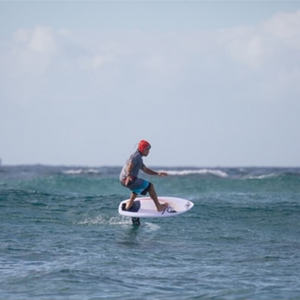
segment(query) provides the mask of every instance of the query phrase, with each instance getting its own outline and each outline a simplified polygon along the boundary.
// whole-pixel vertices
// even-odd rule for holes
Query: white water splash
[[[98,225],[105,224],[116,225],[131,224],[131,219],[127,217],[121,216],[116,216],[110,217],[106,215],[98,215],[98,216],[91,218],[87,218],[84,220],[77,223],[79,225],[91,226],[92,225]]]
[[[94,169],[72,169],[70,170],[62,171],[63,174],[70,175],[89,174],[99,174],[100,172],[98,170]]]
[[[180,176],[189,175],[197,174],[202,175],[212,175],[218,177],[224,178],[228,177],[228,174],[225,172],[220,170],[210,169],[205,169],[191,170],[188,169],[184,170],[174,170],[176,171],[170,170],[166,172],[170,175],[182,175]]]
[[[152,223],[148,222],[145,222],[145,229],[148,231],[152,231],[150,232],[155,231],[156,231],[162,228],[157,224]]]
[[[247,179],[262,179],[275,178],[280,176],[280,174],[271,173],[271,174],[260,175],[254,176],[249,176],[245,178]]]

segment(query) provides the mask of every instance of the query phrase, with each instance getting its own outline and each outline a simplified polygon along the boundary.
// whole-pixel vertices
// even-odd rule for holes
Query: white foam
[[[157,224],[152,223],[148,222],[145,222],[145,226],[147,231],[156,231],[160,229],[161,227]]]
[[[174,170],[176,171],[170,170],[166,172],[170,175],[182,175],[180,176],[189,175],[197,174],[202,175],[211,175],[224,178],[229,176],[228,175],[226,172],[220,170],[210,169],[205,169],[191,170],[188,169],[184,170]]]
[[[118,225],[127,224],[131,224],[131,219],[127,217],[121,216],[108,217],[107,215],[100,215],[93,218],[87,218],[84,220],[77,223],[79,225],[85,225],[87,226],[92,225],[105,224]]]
[[[94,169],[73,169],[69,170],[63,171],[64,174],[71,175],[88,174],[99,174],[100,172],[98,170]]]
[[[108,223],[112,225],[119,225],[128,224],[132,224],[131,218],[130,218],[123,216],[115,216],[110,218]]]
[[[271,174],[260,175],[254,176],[250,176],[245,179],[265,179],[277,177],[279,176],[279,174],[275,174],[271,173]]]
[[[99,215],[99,216],[92,218],[87,218],[84,220],[77,223],[77,224],[82,225],[92,225],[101,224],[105,224],[109,221],[107,221],[107,217],[103,215]]]

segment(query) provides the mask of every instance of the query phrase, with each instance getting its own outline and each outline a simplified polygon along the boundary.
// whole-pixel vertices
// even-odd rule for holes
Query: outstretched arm
[[[145,173],[151,175],[163,176],[167,176],[168,174],[169,173],[163,172],[159,172],[152,170],[148,168],[144,165],[143,164],[142,171]]]

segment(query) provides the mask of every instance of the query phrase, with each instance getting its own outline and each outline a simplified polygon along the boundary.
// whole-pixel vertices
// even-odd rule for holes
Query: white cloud
[[[167,58],[167,57],[160,55],[153,55],[155,56],[148,57],[144,59],[142,59],[141,66],[143,67],[148,71],[153,72],[159,74],[172,74],[177,71],[180,70],[180,63]]]
[[[101,55],[102,54],[99,54],[95,55],[88,55],[79,57],[77,61],[79,68],[85,70],[91,70],[95,71],[98,70],[108,63],[112,63],[116,61],[116,60],[115,56],[111,54],[107,54]]]
[[[272,18],[264,23],[263,28],[265,31],[274,36],[282,40],[294,42],[296,42],[299,47],[300,43],[300,11],[295,12],[297,13],[281,13],[277,14]]]
[[[62,36],[63,37],[68,37],[71,33],[71,31],[65,28],[60,29],[58,31],[58,35]]]
[[[31,49],[36,52],[44,54],[55,54],[57,50],[57,47],[55,39],[51,28],[41,27],[37,27],[34,31],[32,35],[31,39],[28,45],[30,50]]]
[[[264,48],[264,38],[252,29],[245,28],[233,29],[229,29],[220,32],[218,37],[219,41],[219,47],[223,48],[228,51],[231,56],[233,60],[250,68],[256,70],[260,68],[263,62]]]
[[[11,77],[28,74],[35,75],[33,74],[40,75],[45,73],[51,65],[53,57],[58,54],[58,45],[54,31],[50,27],[37,26],[35,29],[29,29],[21,28],[15,32],[13,39],[10,45],[10,50],[7,54],[6,59],[7,63],[3,66],[6,69],[7,75]]]
[[[15,33],[14,36],[15,41],[21,43],[25,43],[29,41],[31,34],[30,30],[23,28],[18,29]]]
[[[97,85],[114,86],[117,79],[126,86],[126,82],[136,81],[136,85],[143,84],[157,86],[167,85],[171,88],[180,85],[184,86],[188,81],[197,83],[208,84],[205,88],[227,81],[227,86],[243,79],[233,78],[232,69],[245,78],[253,73],[261,75],[260,82],[266,81],[268,86],[276,89],[276,83],[282,71],[286,88],[291,88],[295,83],[299,69],[298,63],[300,59],[297,53],[300,41],[300,12],[279,14],[256,27],[238,27],[215,31],[174,32],[170,33],[163,32],[123,31],[107,34],[101,31],[82,33],[63,28],[56,31],[50,27],[38,26],[32,29],[21,28],[15,32],[13,40],[9,46],[2,44],[0,63],[2,67],[1,75],[7,79],[28,74],[40,76],[47,73],[54,82],[56,73],[67,78],[76,78],[79,82],[83,76],[92,76],[99,73],[106,78]],[[285,88],[281,85],[281,93]],[[289,76],[289,71],[294,74]]]
[[[300,47],[300,11],[293,13],[279,13],[259,26],[255,27],[244,27],[230,28],[217,32],[215,37],[221,54],[222,50],[228,51],[234,62],[239,64],[254,71],[262,72],[266,72],[268,69],[273,70],[276,68],[283,69],[289,68],[290,66],[289,60],[294,59],[295,64],[295,68],[299,59],[297,58],[296,53]]]
[[[16,31],[15,36],[14,34],[15,41],[20,43],[24,43],[24,47],[37,53],[51,55],[56,54],[57,50],[57,45],[54,34],[53,30],[49,27],[37,26],[34,30],[30,30],[22,28]]]

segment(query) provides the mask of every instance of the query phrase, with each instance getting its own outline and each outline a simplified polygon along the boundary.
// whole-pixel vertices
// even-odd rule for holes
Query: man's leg
[[[129,210],[132,206],[133,205],[133,201],[135,200],[138,195],[136,193],[132,192],[129,200],[126,204],[125,210]]]
[[[150,184],[149,193],[150,196],[154,202],[157,208],[157,211],[162,211],[168,207],[168,204],[167,203],[161,204],[159,203],[156,192],[154,188],[154,185],[152,184]]]

